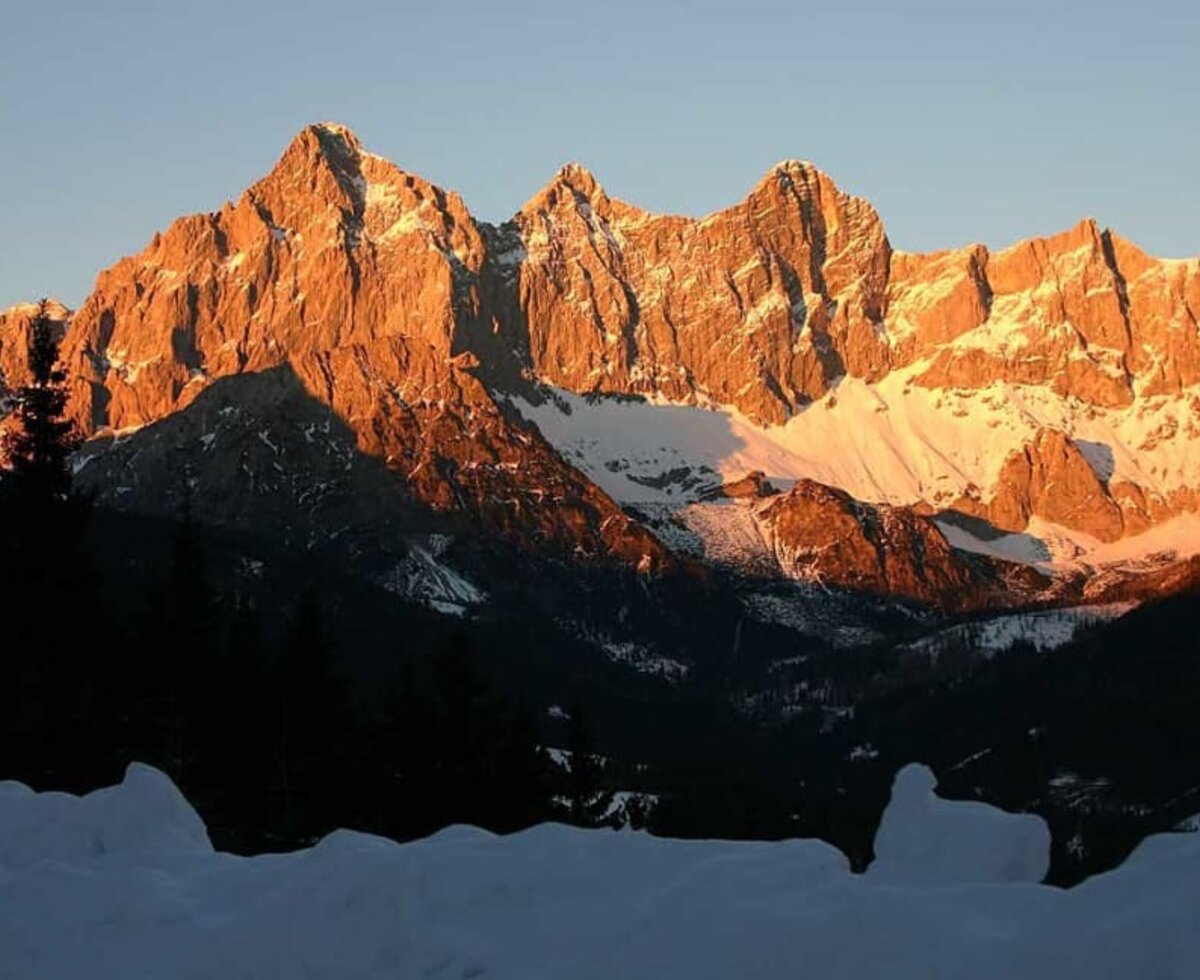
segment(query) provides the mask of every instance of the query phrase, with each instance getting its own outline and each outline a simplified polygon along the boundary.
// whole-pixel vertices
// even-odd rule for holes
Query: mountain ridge
[[[907,570],[880,578],[855,559],[827,571],[833,585],[887,592],[958,608],[971,564],[993,560],[984,546],[968,561],[935,519],[942,510],[986,521],[998,534],[1023,535],[1036,517],[1108,544],[1149,530],[1200,506],[1200,474],[1189,469],[1187,447],[1200,439],[1191,405],[1200,405],[1200,260],[1156,260],[1093,221],[994,252],[979,244],[921,255],[892,249],[878,212],[809,163],[788,159],[768,170],[743,201],[700,218],[653,214],[609,196],[589,169],[570,162],[500,226],[475,220],[462,198],[367,152],[349,129],[325,122],[301,130],[268,174],[216,211],[177,219],[142,250],[100,273],[91,296],[63,324],[73,417],[88,437],[132,432],[184,410],[216,380],[289,366],[309,395],[349,426],[360,452],[383,459],[413,498],[436,511],[473,513],[482,530],[653,571],[677,561],[658,538],[705,506],[709,528],[731,518],[737,505],[702,499],[716,485],[764,468],[735,462],[760,435],[781,463],[768,478],[819,483],[875,506],[911,508],[921,531],[893,550],[931,541],[949,576],[938,588],[925,589],[924,555],[885,556]],[[579,449],[586,405],[555,420],[546,414],[571,394],[733,413],[726,461],[634,459],[625,430],[604,459]],[[21,383],[28,306],[0,313],[0,393]],[[855,427],[880,443],[848,472],[830,467]],[[666,510],[648,524],[630,516],[653,498]],[[826,519],[847,511],[840,498],[809,494],[827,505]],[[886,426],[906,426],[921,438],[893,440]]]

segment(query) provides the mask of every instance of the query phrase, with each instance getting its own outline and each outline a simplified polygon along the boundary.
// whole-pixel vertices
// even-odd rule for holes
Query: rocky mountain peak
[[[243,199],[252,203],[273,227],[290,230],[312,229],[320,224],[337,224],[343,217],[360,218],[365,207],[366,182],[362,172],[363,156],[359,142],[349,129],[331,123],[308,125],[293,139],[269,174],[248,189]]]
[[[841,192],[834,181],[814,164],[805,160],[790,158],[778,162],[769,168],[753,187],[747,197],[752,199],[761,194],[771,192],[797,193],[804,197],[808,197],[820,188],[828,188],[834,195]]]
[[[564,164],[556,173],[552,180],[550,185],[559,185],[567,187],[590,198],[599,193],[603,193],[603,189],[596,177],[587,167],[578,162],[571,161]]]
[[[294,137],[285,150],[275,169],[302,168],[304,162],[323,161],[331,166],[352,164],[363,152],[361,141],[348,127],[334,122],[321,122],[307,125]]]
[[[1001,569],[976,562],[953,550],[934,521],[911,508],[864,504],[843,491],[804,478],[783,494],[771,499],[761,512],[775,557],[784,573],[799,579],[837,585],[861,591],[907,597],[956,610],[1002,603]]]
[[[527,227],[539,221],[543,223],[553,222],[560,226],[578,227],[583,234],[597,221],[611,217],[613,205],[603,187],[590,170],[578,162],[568,162],[559,169],[547,184],[518,211],[513,220],[517,225]]]
[[[350,128],[338,122],[328,120],[309,125],[307,130],[312,132],[320,138],[327,138],[336,140],[355,151],[361,149],[360,141]]]
[[[867,200],[844,191],[831,176],[809,161],[789,158],[776,164],[761,178],[748,195],[746,203],[761,208],[764,197],[793,210],[798,210],[805,223],[821,222],[825,231],[838,231],[843,225],[854,226],[851,233],[864,238],[878,237],[884,239],[883,222],[875,208]]]

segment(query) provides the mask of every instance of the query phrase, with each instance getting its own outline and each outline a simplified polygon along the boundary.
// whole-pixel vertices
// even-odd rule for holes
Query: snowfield
[[[616,500],[649,513],[666,507],[721,558],[748,533],[744,527],[724,527],[728,521],[745,521],[738,508],[705,504],[706,492],[758,470],[781,490],[804,478],[842,489],[861,501],[906,505],[922,501],[943,508],[973,488],[990,497],[1005,461],[1045,426],[1062,430],[1078,442],[1085,458],[1102,479],[1128,480],[1160,494],[1200,483],[1200,428],[1192,406],[1200,388],[1176,397],[1142,397],[1123,409],[1104,409],[1063,398],[1044,386],[1016,386],[998,382],[980,391],[925,389],[914,382],[929,365],[925,361],[891,373],[876,384],[845,376],[826,394],[781,425],[763,426],[722,404],[687,405],[629,397],[584,396],[551,387],[539,405],[513,397],[512,403],[568,459]],[[1200,519],[1188,515],[1108,546],[1084,534],[1035,520],[1028,532],[986,541],[942,523],[954,546],[1047,568],[1128,563],[1168,550],[1177,560],[1200,553]],[[751,545],[743,559],[753,564],[758,549]]]
[[[1152,837],[1119,869],[1066,891],[1041,885],[1049,834],[1036,817],[1006,814],[979,803],[947,803],[934,796],[932,773],[916,765],[902,771],[878,838],[879,859],[866,875],[852,875],[842,854],[811,839],[771,843],[665,840],[633,832],[587,831],[547,824],[505,838],[460,826],[408,845],[341,830],[300,853],[243,858],[214,852],[199,818],[165,775],[134,764],[122,784],[79,798],[0,782],[0,977],[45,980],[357,978],[726,978],[772,980],[783,978],[1192,978],[1200,974],[1200,833]]]

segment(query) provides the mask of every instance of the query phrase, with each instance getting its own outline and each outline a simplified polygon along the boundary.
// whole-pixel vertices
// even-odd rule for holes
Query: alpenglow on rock
[[[679,549],[710,563],[959,609],[1047,599],[1045,573],[1076,576],[1049,596],[1083,592],[1079,582],[1102,567],[1124,577],[1146,555],[1173,562],[1200,553],[1200,534],[1160,531],[1200,508],[1200,260],[1156,260],[1094,222],[997,251],[978,245],[919,256],[892,248],[878,212],[809,163],[790,159],[770,169],[742,202],[700,218],[653,214],[611,196],[582,165],[566,165],[504,225],[479,223],[459,196],[368,152],[347,128],[326,122],[302,130],[267,176],[215,211],[179,219],[141,250],[104,271],[79,311],[54,310],[72,380],[71,413],[85,435],[97,437],[81,475],[112,506],[162,510],[145,474],[170,471],[168,446],[145,435],[159,423],[191,413],[184,429],[214,462],[264,429],[228,434],[201,394],[236,376],[250,399],[268,404],[267,388],[293,390],[329,416],[323,428],[344,429],[353,451],[387,467],[399,498],[528,549],[655,572],[679,567]],[[0,396],[22,382],[29,306],[0,313]],[[785,499],[725,497],[717,491],[756,472]],[[295,454],[254,471],[253,493],[266,493]],[[803,517],[819,503],[847,533]],[[239,490],[225,481],[216,496],[233,499]],[[1025,534],[1029,548],[1002,538]],[[1012,559],[1037,567],[1016,573]]]

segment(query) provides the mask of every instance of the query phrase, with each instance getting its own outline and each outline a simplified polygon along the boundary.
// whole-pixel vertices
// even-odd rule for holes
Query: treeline
[[[138,611],[111,614],[84,542],[92,503],[72,487],[70,456],[79,442],[65,418],[66,388],[51,324],[41,315],[30,330],[29,383],[13,392],[0,455],[0,588],[5,610],[0,647],[0,779],[18,779],[37,788],[83,792],[118,780],[129,761],[144,761],[167,772],[201,811],[218,846],[243,852],[299,846],[343,825],[406,840],[461,821],[504,833],[551,818],[593,826],[608,822],[610,799],[582,706],[570,712],[568,764],[557,766],[543,748],[538,718],[492,683],[464,632],[454,632],[430,649],[398,658],[394,676],[368,697],[350,687],[317,589],[301,590],[281,623],[267,623],[255,589],[234,587],[211,570],[202,535],[190,517],[188,474],[181,474],[181,511],[167,559],[144,592]]]

